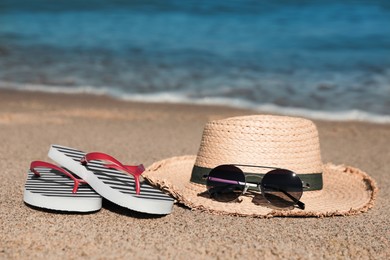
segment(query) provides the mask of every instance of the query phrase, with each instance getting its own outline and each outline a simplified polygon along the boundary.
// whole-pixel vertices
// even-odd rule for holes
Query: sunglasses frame
[[[278,170],[288,171],[295,177],[297,177],[302,185],[302,193],[305,188],[310,187],[310,183],[304,183],[295,172],[290,170],[276,167],[264,166],[249,165],[243,164],[224,164],[214,167],[210,172],[210,173],[217,168],[221,166],[233,166],[237,168],[243,175],[245,179],[245,182],[236,181],[232,180],[228,180],[215,177],[209,177],[209,175],[204,175],[203,178],[210,180],[219,181],[227,183],[236,184],[244,186],[244,189],[237,198],[242,195],[246,193],[250,188],[256,188],[262,195],[264,199],[272,205],[276,206],[271,201],[267,199],[264,193],[264,187],[262,181],[266,175],[273,171],[269,171],[262,176],[254,174],[249,175],[245,175],[243,170],[236,166],[258,168]],[[293,196],[287,192],[279,189],[279,191],[286,195],[288,197],[295,203],[290,206],[296,205],[303,210],[305,209],[305,204],[298,199]],[[247,181],[247,177],[255,177],[260,179],[260,182],[255,184]],[[213,193],[208,189],[210,196],[213,196]]]

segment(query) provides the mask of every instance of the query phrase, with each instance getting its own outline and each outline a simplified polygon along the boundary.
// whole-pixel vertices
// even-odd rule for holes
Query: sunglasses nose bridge
[[[260,192],[261,192],[261,186],[262,176],[260,175],[250,174],[252,175],[246,175],[245,178],[245,188],[244,192],[245,192],[250,189],[251,190],[256,190]]]
[[[248,183],[245,183],[245,187],[242,193],[243,194],[245,194],[248,190],[250,186],[249,187]]]

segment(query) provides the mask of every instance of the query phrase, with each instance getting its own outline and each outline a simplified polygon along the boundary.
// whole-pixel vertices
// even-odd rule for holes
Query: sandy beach
[[[246,217],[216,216],[175,205],[172,214],[160,218],[130,211],[105,201],[100,212],[88,214],[64,214],[34,209],[23,203],[23,191],[29,165],[32,160],[48,160],[47,153],[51,144],[58,144],[77,148],[87,151],[100,151],[113,155],[121,161],[129,164],[142,163],[147,166],[156,161],[169,157],[197,153],[204,124],[209,120],[241,115],[257,114],[257,112],[224,107],[166,104],[152,104],[120,101],[104,96],[41,93],[0,90],[0,167],[2,171],[0,195],[0,259],[61,259],[65,258],[122,259],[152,259],[263,258],[316,259],[320,258],[335,259],[388,259],[390,255],[390,177],[389,155],[390,125],[371,124],[358,122],[335,122],[315,121],[318,128],[323,162],[350,165],[364,170],[377,181],[380,190],[374,208],[363,214],[345,217],[319,218],[281,218],[261,219]]]

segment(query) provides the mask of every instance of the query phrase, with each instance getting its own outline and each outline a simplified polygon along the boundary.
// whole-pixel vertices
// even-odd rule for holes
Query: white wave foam
[[[258,104],[237,99],[227,98],[214,98],[192,99],[177,93],[165,93],[126,96],[122,98],[129,101],[153,102],[160,103],[160,102],[173,103],[186,103],[202,105],[215,105],[235,107],[235,108],[250,109],[258,112],[262,112],[293,116],[299,116],[314,119],[330,121],[357,121],[381,124],[390,124],[390,116],[371,113],[365,111],[357,110],[337,111],[339,112],[313,110],[301,108],[283,107],[272,104]]]
[[[86,93],[84,94],[103,95],[110,95],[109,90],[104,88],[100,89],[92,86],[80,86],[76,87],[58,86],[50,86],[42,84],[17,83],[0,81],[0,89],[8,89],[22,91],[29,91],[33,92],[37,91],[39,92],[54,93],[77,94],[81,94]]]
[[[357,121],[381,124],[390,124],[390,116],[371,113],[360,110],[350,110],[334,112],[332,111],[322,111],[290,107],[283,107],[272,104],[258,104],[239,99],[218,97],[196,98],[189,97],[185,92],[181,93],[175,92],[162,92],[150,94],[125,94],[122,92],[108,88],[98,88],[91,86],[65,87],[63,86],[52,86],[33,84],[24,84],[5,82],[0,82],[0,89],[8,89],[24,91],[38,91],[52,93],[83,94],[106,95],[127,101],[134,101],[152,103],[170,103],[226,106],[244,109],[250,109],[259,112],[296,116],[329,121]]]

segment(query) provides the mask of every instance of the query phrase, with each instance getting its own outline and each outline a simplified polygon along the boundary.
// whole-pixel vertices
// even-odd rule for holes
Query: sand
[[[239,115],[252,114],[257,112],[221,107],[163,104],[151,104],[119,101],[102,96],[55,94],[0,90],[0,166],[1,170],[0,209],[0,259],[34,259],[92,258],[96,259],[117,258],[148,259],[260,258],[287,258],[291,259],[338,258],[389,259],[390,255],[390,165],[390,125],[379,125],[355,122],[327,122],[315,121],[318,127],[323,161],[355,166],[369,173],[378,183],[380,191],[374,208],[363,214],[345,217],[319,218],[281,218],[261,219],[246,217],[216,216],[175,205],[172,214],[162,217],[151,216],[124,209],[105,201],[102,210],[91,214],[62,214],[39,210],[27,206],[23,201],[23,190],[29,163],[33,160],[48,160],[47,153],[50,144],[54,143],[90,151],[102,151],[113,155],[123,162],[148,164],[168,157],[189,154],[196,154],[204,125],[209,120]]]

